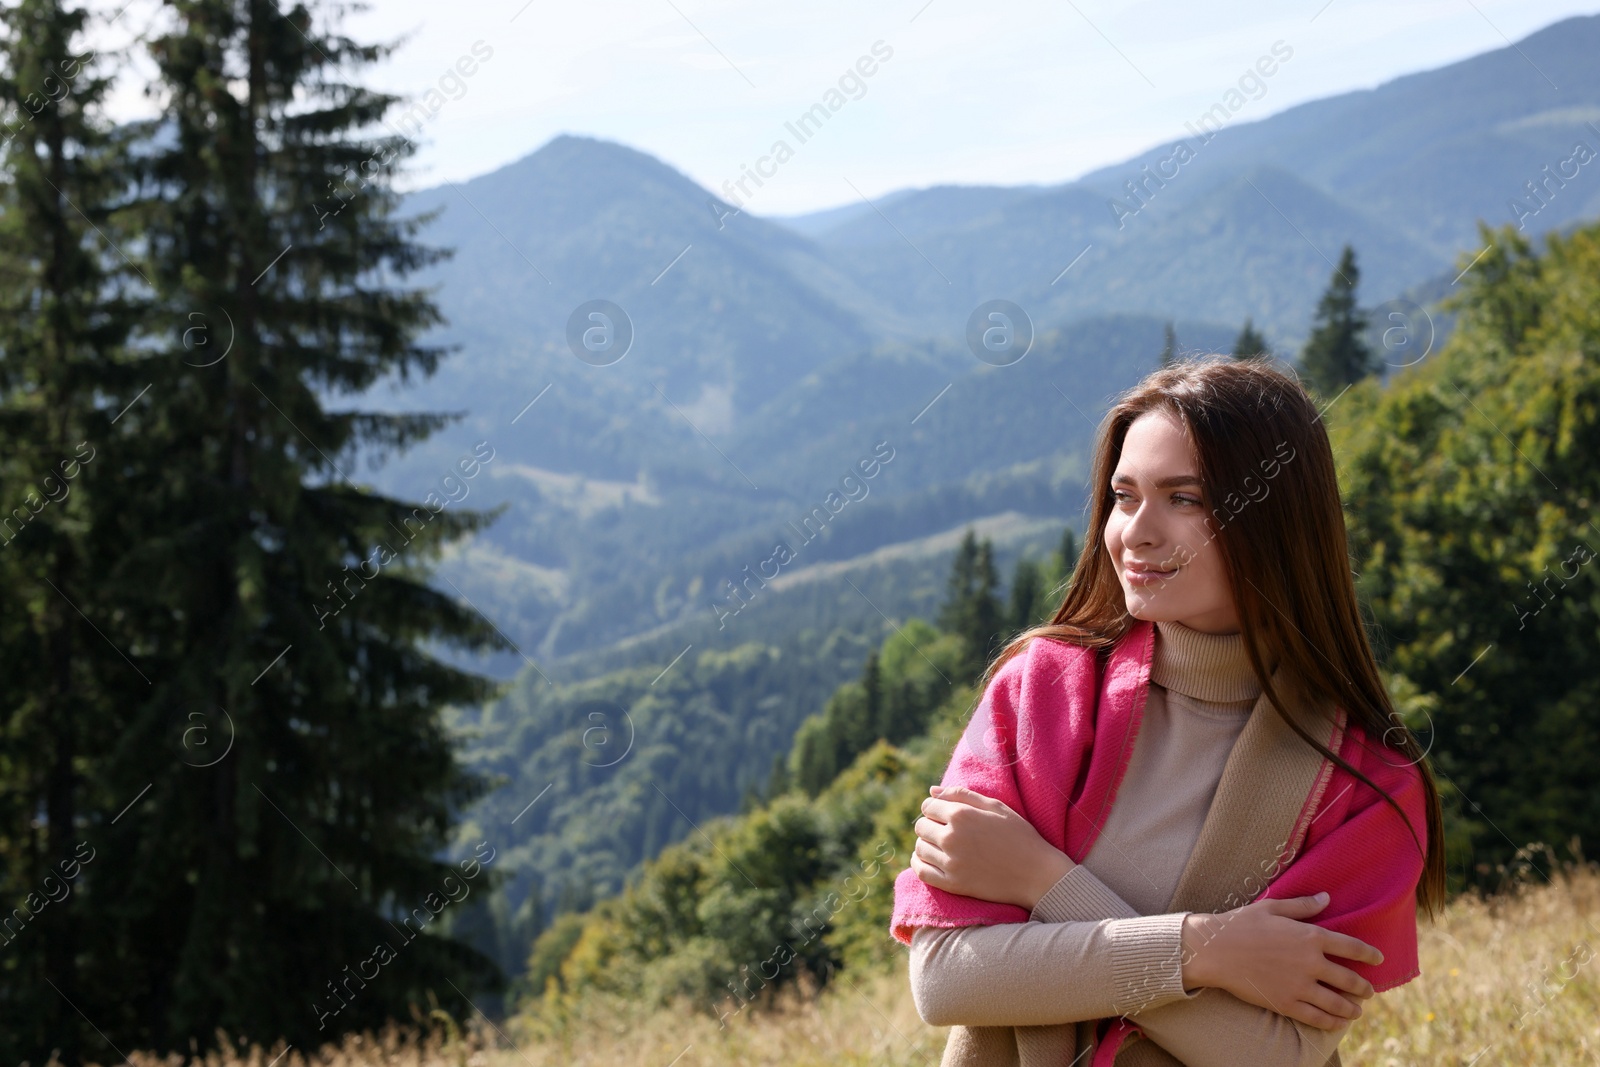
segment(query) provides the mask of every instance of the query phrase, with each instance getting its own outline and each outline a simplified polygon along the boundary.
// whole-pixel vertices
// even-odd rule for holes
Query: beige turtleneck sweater
[[[1127,1015],[1156,1043],[1191,1067],[1240,1064],[1319,1067],[1328,1061],[1349,1025],[1325,1031],[1245,1002],[1218,988],[1183,989],[1181,970],[1181,929],[1185,912],[1165,912],[1208,811],[1225,763],[1261,691],[1248,661],[1241,635],[1209,635],[1174,622],[1158,622],[1149,691],[1133,752],[1107,821],[1088,854],[1037,902],[1029,922],[954,928],[917,927],[912,936],[910,970],[913,998],[923,1019],[932,1025],[1035,1026]]]

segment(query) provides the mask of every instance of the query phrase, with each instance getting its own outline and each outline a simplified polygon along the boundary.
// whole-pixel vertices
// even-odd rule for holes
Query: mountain
[[[1247,105],[1204,141],[1185,130],[1192,157],[1177,165],[1173,141],[1064,185],[916,189],[783,221],[738,212],[678,172],[637,150],[566,135],[492,174],[415,193],[408,202],[431,242],[455,253],[422,273],[449,320],[437,339],[459,349],[424,386],[395,395],[378,390],[360,402],[462,411],[462,422],[376,473],[384,489],[421,496],[469,445],[488,440],[498,455],[468,506],[507,504],[503,520],[446,564],[444,575],[473,600],[495,603],[498,622],[524,652],[490,665],[507,674],[711,612],[711,596],[783,522],[813,506],[844,469],[887,440],[901,455],[845,536],[813,549],[804,564],[875,549],[1041,498],[1019,482],[1008,500],[965,484],[1046,458],[1081,457],[1104,399],[1154,365],[1161,322],[1172,318],[1187,349],[1223,349],[1248,315],[1284,355],[1292,354],[1344,242],[1357,247],[1366,306],[1452,279],[1476,244],[1476,220],[1508,221],[1520,196],[1529,230],[1555,229],[1600,211],[1599,163],[1571,163],[1578,140],[1600,150],[1600,16],[1565,20],[1503,50],[1246,122]],[[1016,366],[991,368],[968,352],[963,334],[975,306],[994,297],[1015,301],[1032,320],[1036,348]],[[633,340],[625,354],[574,355],[585,302],[617,304]],[[1082,509],[1081,487],[1058,483],[1044,516],[1061,519]],[[1544,181],[1542,202],[1526,185]]]
[[[1361,252],[1367,302],[1373,306],[1452,266],[1461,252],[1477,248],[1477,220],[1497,225],[1524,218],[1531,232],[1555,230],[1600,212],[1600,186],[1573,157],[1577,141],[1600,154],[1600,15],[1563,20],[1503,49],[1376,87],[1294,107],[1259,121],[1244,121],[1251,99],[1238,94],[1239,118],[1221,103],[1177,139],[1053,188],[941,187],[889,196],[878,204],[884,217],[859,211],[803,216],[785,223],[839,254],[841,264],[889,305],[939,321],[963,314],[980,299],[1007,296],[1052,325],[1089,313],[1120,311],[1236,321],[1249,314],[1280,344],[1297,344],[1308,328],[1309,312],[1345,240]],[[1053,280],[1085,248],[1091,249],[1065,279]],[[1544,181],[1543,206],[1526,187]],[[1263,98],[1270,98],[1271,78],[1259,79]],[[1527,218],[1512,202],[1538,212]]]
[[[774,224],[747,217],[738,228],[721,226],[706,193],[673,169],[637,151],[604,142],[564,135],[527,157],[483,177],[416,193],[407,205],[414,215],[439,214],[425,232],[436,244],[455,249],[451,260],[427,272],[426,281],[439,287],[450,323],[449,337],[470,353],[430,388],[427,402],[512,417],[546,383],[561,393],[565,427],[548,418],[528,420],[511,438],[553,463],[599,474],[634,475],[655,436],[672,437],[681,421],[671,404],[688,413],[709,434],[730,428],[738,411],[751,409],[793,381],[803,369],[841,351],[861,348],[896,327],[805,240]],[[579,304],[601,296],[620,305],[633,324],[633,348],[594,366],[572,356],[565,334],[568,318]],[[621,401],[647,432],[627,438],[602,434]]]
[[[1600,69],[1592,60],[1600,41],[1600,15],[1565,19],[1508,46],[1435,70],[1400,77],[1375,88],[1296,106],[1261,122],[1230,127],[1218,135],[1195,165],[1204,185],[1258,164],[1276,166],[1344,199],[1445,256],[1476,243],[1475,220],[1514,221],[1508,200],[1527,196],[1523,183],[1540,178],[1541,167],[1569,157],[1575,139],[1587,139],[1593,148],[1600,134],[1587,125],[1600,119]],[[1550,231],[1600,208],[1600,189],[1592,184],[1569,197],[1559,195],[1549,218],[1540,215],[1537,229]],[[1083,184],[1111,192],[1159,150],[1084,177]]]
[[[519,650],[475,665],[515,680],[505,700],[456,714],[471,760],[506,783],[466,814],[468,828],[507,843],[516,877],[477,937],[512,964],[550,911],[614,889],[630,866],[734,803],[790,745],[798,722],[859,669],[866,649],[939,600],[947,544],[968,524],[994,531],[1005,562],[1046,548],[1084,513],[1091,443],[1110,400],[1156,366],[1169,320],[1184,351],[1226,351],[1247,315],[1290,357],[1345,242],[1358,250],[1366,307],[1406,293],[1430,302],[1444,293],[1477,244],[1476,220],[1511,221],[1521,197],[1529,231],[1555,230],[1600,213],[1600,161],[1549,179],[1580,141],[1600,152],[1600,18],[1562,21],[1509,48],[1246,123],[1244,108],[1161,184],[1132,199],[1124,185],[1176,155],[1176,141],[1055,187],[932,187],[780,221],[738,212],[669,166],[624,146],[567,135],[486,176],[415,193],[406,201],[426,240],[455,254],[419,273],[448,319],[432,339],[457,351],[424,383],[385,383],[354,403],[460,412],[460,421],[369,475],[385,491],[415,499],[442,485],[455,507],[505,507],[499,521],[441,559],[439,587],[483,610]],[[1028,350],[986,363],[966,340],[978,304],[998,298],[1019,304]],[[636,717],[641,742],[619,772],[593,759],[592,701],[604,698]],[[482,441],[495,450],[482,475],[452,493],[454,461]],[[593,352],[580,342],[587,329],[615,347]],[[791,556],[770,574],[779,543]],[[559,782],[525,819],[527,803]]]

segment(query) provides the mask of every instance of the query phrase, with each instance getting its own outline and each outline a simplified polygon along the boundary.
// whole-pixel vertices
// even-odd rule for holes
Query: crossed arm
[[[1224,977],[1201,966],[1201,951],[1234,916],[1179,913],[1143,916],[1091,873],[1042,841],[1028,841],[1031,825],[1000,803],[967,791],[963,800],[974,806],[965,819],[949,819],[952,801],[926,801],[911,865],[919,878],[949,891],[1030,907],[1030,922],[945,929],[920,926],[913,934],[911,972],[914,999],[925,1020],[936,1025],[1045,1025],[1122,1015],[1135,1022],[1149,1039],[1192,1067],[1241,1063],[1319,1067],[1328,1061],[1371,988],[1364,980],[1323,957],[1315,945],[1339,936],[1285,916],[1298,905],[1289,901],[1267,901],[1226,935],[1236,945],[1283,945],[1276,967],[1314,967],[1334,981],[1329,986],[1301,975],[1300,987],[1316,987],[1306,1000],[1289,1000],[1297,984],[1238,972]],[[1372,960],[1377,951],[1350,938],[1347,958]],[[1243,989],[1251,1003],[1220,986],[1224,980]],[[1300,913],[1308,917],[1320,906],[1304,898]],[[1286,1015],[1289,1009],[1319,1021],[1316,1025]]]

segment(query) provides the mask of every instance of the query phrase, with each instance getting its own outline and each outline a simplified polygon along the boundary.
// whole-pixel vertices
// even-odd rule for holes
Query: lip
[[[1146,564],[1138,563],[1125,563],[1124,568],[1124,575],[1129,584],[1138,586],[1159,584],[1170,580],[1176,576],[1181,567],[1173,567],[1167,570],[1161,570]]]

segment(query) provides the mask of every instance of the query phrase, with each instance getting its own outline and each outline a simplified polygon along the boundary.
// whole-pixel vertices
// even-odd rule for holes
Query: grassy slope
[[[1600,869],[1592,865],[1560,874],[1553,885],[1525,885],[1496,898],[1458,897],[1438,922],[1421,927],[1422,977],[1376,998],[1340,1046],[1347,1067],[1457,1067],[1468,1062],[1555,1067],[1600,1062],[1600,963],[1583,962],[1600,937]],[[876,973],[844,973],[817,999],[793,993],[777,1011],[743,1013],[722,1030],[714,1019],[682,1007],[641,1013],[624,1004],[595,999],[563,1020],[503,1036],[488,1027],[462,1040],[408,1052],[394,1036],[385,1050],[379,1040],[354,1038],[307,1058],[296,1048],[277,1067],[375,1067],[379,1064],[412,1067],[585,1067],[616,1064],[694,1064],[700,1067],[937,1063],[945,1032],[922,1023],[911,1000],[902,953],[890,968]],[[266,1067],[282,1047],[205,1060],[207,1067]],[[184,1067],[188,1060],[134,1054],[132,1067]]]

